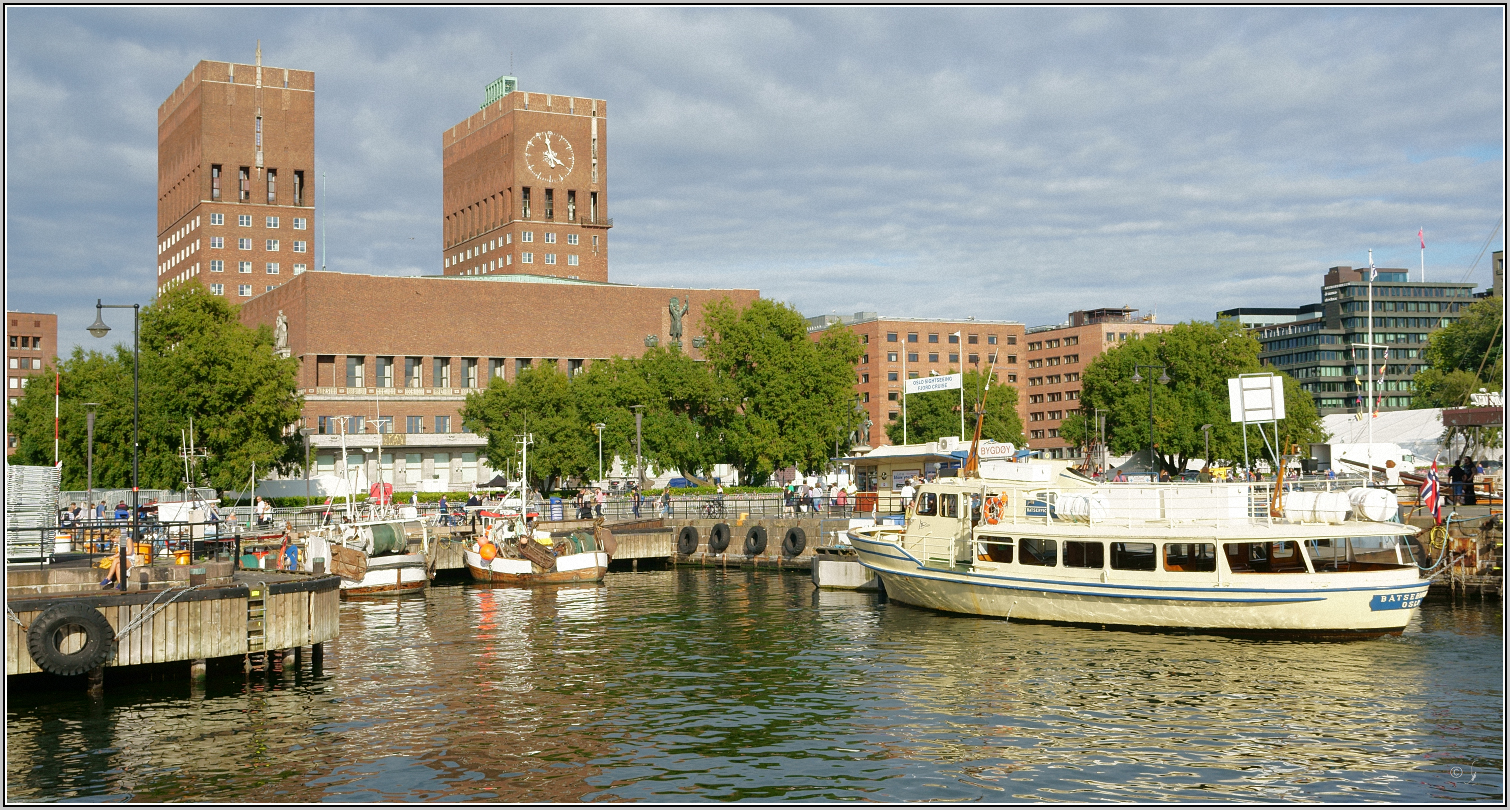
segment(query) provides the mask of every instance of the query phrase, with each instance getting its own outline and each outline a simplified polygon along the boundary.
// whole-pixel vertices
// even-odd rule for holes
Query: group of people
[[[603,506],[607,501],[607,494],[602,488],[584,488],[577,491],[574,500],[578,519],[592,519],[595,513],[597,518],[603,518]]]
[[[1452,493],[1452,500],[1455,505],[1477,505],[1477,494],[1475,484],[1476,478],[1487,474],[1481,461],[1477,463],[1468,456],[1458,460],[1448,472],[1448,479]]]
[[[854,489],[853,485],[842,487],[833,481],[826,487],[822,484],[810,479],[799,477],[785,485],[783,496],[786,507],[793,513],[804,511],[820,512],[825,510],[837,513],[845,513],[852,506]]]

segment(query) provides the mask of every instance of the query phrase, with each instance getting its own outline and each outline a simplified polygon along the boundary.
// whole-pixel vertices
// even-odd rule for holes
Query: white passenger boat
[[[1402,632],[1429,587],[1406,541],[1420,529],[1396,522],[1398,508],[1391,493],[1378,489],[1326,492],[1282,491],[1276,502],[1273,483],[1102,484],[1080,476],[1060,462],[1038,461],[1026,463],[986,462],[979,477],[943,479],[921,487],[903,525],[853,528],[847,534],[863,565],[877,573],[890,600],[953,613],[1098,626],[1327,637],[1365,637]]]
[[[401,595],[421,591],[427,586],[432,575],[433,555],[427,527],[423,520],[367,521],[332,525],[315,530],[305,538],[305,568],[312,571],[315,559],[324,560],[328,571],[342,576],[341,591],[343,597],[360,596]],[[411,546],[411,539],[418,540],[418,549]]]

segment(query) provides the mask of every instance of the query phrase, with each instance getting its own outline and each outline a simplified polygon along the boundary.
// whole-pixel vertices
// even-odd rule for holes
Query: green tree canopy
[[[1411,406],[1418,408],[1461,407],[1468,404],[1468,396],[1483,387],[1493,391],[1503,390],[1504,372],[1503,308],[1504,300],[1496,295],[1472,303],[1456,322],[1432,333],[1425,355],[1428,366],[1414,376],[1415,392]]]
[[[591,476],[596,464],[596,435],[579,409],[575,390],[568,377],[553,364],[542,364],[525,369],[512,381],[496,379],[483,391],[469,395],[461,411],[464,425],[487,438],[484,455],[494,469],[518,470],[521,459],[519,436],[530,434],[533,443],[529,446],[528,469],[531,484],[547,492],[555,488],[556,481],[569,476]]]
[[[1184,470],[1188,461],[1205,453],[1202,426],[1209,423],[1212,458],[1241,459],[1243,452],[1242,426],[1229,421],[1227,380],[1240,374],[1267,371],[1258,361],[1259,343],[1235,321],[1226,318],[1217,323],[1183,322],[1164,332],[1135,337],[1095,358],[1084,370],[1080,410],[1062,423],[1060,436],[1084,446],[1091,441],[1092,415],[1098,407],[1107,413],[1107,444],[1113,453],[1124,454],[1146,449],[1150,442],[1150,394],[1152,398],[1153,439],[1160,464],[1174,474]],[[1280,438],[1285,448],[1297,443],[1303,447],[1324,437],[1312,397],[1293,379],[1284,374],[1286,418],[1279,423]],[[1264,455],[1257,429],[1249,428],[1249,457]],[[1155,366],[1138,370],[1142,382],[1131,381],[1137,365]],[[1156,382],[1162,372],[1170,377],[1168,385]]]
[[[208,451],[208,462],[199,466],[200,479],[194,483],[222,489],[246,486],[254,463],[259,471],[288,470],[301,459],[295,424],[302,404],[297,388],[297,361],[276,356],[270,328],[248,329],[237,320],[235,307],[197,285],[185,285],[168,292],[142,310],[140,341],[140,485],[147,488],[177,488],[185,483],[181,450],[192,417],[196,448]],[[132,355],[129,342],[130,316],[116,309],[113,335],[129,339],[104,353],[77,348],[61,365],[59,412],[64,488],[83,489],[86,483],[86,402],[98,403],[94,445],[94,482],[96,489],[131,485]],[[18,434],[17,462],[25,464],[52,463],[52,386],[31,385],[13,411],[12,432]]]
[[[971,441],[981,398],[985,395],[987,411],[982,426],[981,438],[1002,442],[1023,443],[1022,423],[1017,411],[1017,392],[1014,387],[995,382],[987,395],[983,384],[987,376],[985,371],[971,370],[963,374],[964,412],[964,434],[959,437],[964,441]],[[940,437],[961,434],[960,391],[950,390],[911,395],[907,396],[907,442],[924,443],[936,440]],[[886,433],[892,444],[901,444],[903,440],[902,419],[886,424]]]

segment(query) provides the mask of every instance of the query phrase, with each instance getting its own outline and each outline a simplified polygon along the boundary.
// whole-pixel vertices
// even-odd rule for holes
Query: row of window
[[[373,387],[394,388],[395,360],[402,360],[404,388],[479,388],[483,358],[460,358],[459,366],[453,363],[453,358],[431,357],[429,363],[429,374],[425,374],[425,357],[412,357],[376,356],[374,366]],[[347,356],[344,376],[340,385],[359,389],[368,385],[366,356]],[[317,359],[317,386],[331,386],[335,363],[335,355],[319,355]],[[504,378],[507,361],[503,358],[487,358],[487,380]],[[584,371],[586,360],[570,358],[567,362],[567,374],[574,376]],[[515,376],[534,365],[535,358],[514,358]],[[541,359],[542,363],[555,364],[556,359]]]
[[[1031,342],[1027,344],[1027,351],[1034,351],[1058,348],[1062,346],[1071,346],[1078,345],[1078,336],[1069,336],[1062,338],[1048,339],[1044,341]]]
[[[293,253],[307,253],[307,242],[302,240],[294,240],[291,247]],[[266,239],[264,250],[271,252],[276,252],[280,250],[280,239]],[[252,250],[254,240],[250,238],[238,238],[236,247],[241,250]],[[224,249],[224,237],[210,237],[210,249]]]
[[[477,481],[478,465],[478,454],[474,452],[452,453],[448,452],[420,453],[407,453],[397,456],[403,462],[401,467],[395,468],[395,453],[382,452],[378,462],[382,476],[386,482],[412,484],[417,484],[428,475],[431,480],[449,481],[453,484],[470,484]],[[316,455],[317,472],[321,474],[331,475],[338,474],[337,467],[343,459],[339,453],[324,451]],[[353,469],[365,467],[368,462],[367,455],[361,452],[348,452],[345,457],[346,466]],[[349,418],[360,421],[359,416]]]
[[[445,225],[448,245],[455,244],[486,230],[491,223],[504,224],[505,213],[499,210],[500,206],[495,195],[447,217]],[[530,220],[532,211],[532,188],[521,187],[520,211],[522,220]],[[555,190],[547,187],[544,191],[544,220],[555,220]],[[576,190],[568,190],[566,202],[566,222],[576,222],[578,217]],[[595,223],[604,222],[599,216],[599,197],[597,191],[590,191],[589,196],[590,209],[585,222]],[[596,182],[597,162],[594,158],[593,163],[594,182]]]
[[[899,333],[889,331],[886,335],[886,342],[899,342]],[[928,343],[939,343],[940,333],[928,333],[927,338]],[[913,343],[919,342],[919,333],[907,333],[906,342]],[[960,335],[958,333],[947,334],[949,344],[958,344]],[[970,344],[977,344],[979,340],[979,334],[968,334],[966,342]],[[997,335],[988,333],[986,342],[990,345],[996,345],[998,341]],[[1007,335],[1007,345],[1015,345],[1017,341],[1015,335]],[[868,343],[868,334],[862,339]]]
[[[277,262],[266,262],[264,268],[265,273],[269,275],[279,275],[281,271],[281,264]],[[225,271],[225,262],[221,260],[210,260],[208,269],[213,273],[221,273]],[[237,273],[249,274],[253,272],[253,261],[241,261],[237,263]],[[292,267],[295,276],[307,271],[307,264],[301,263],[295,263]]]
[[[1028,386],[1052,385],[1077,381],[1081,378],[1079,372],[1069,372],[1062,375],[1050,375],[1043,377],[1032,377],[1028,378]]]
[[[248,284],[237,285],[237,295],[241,297],[249,297],[253,295],[253,289],[254,285]],[[213,283],[209,285],[211,294],[216,295],[225,295],[225,284]],[[279,285],[265,285],[264,292],[273,291]]]
[[[1045,394],[1035,394],[1029,395],[1029,404],[1038,404],[1046,402],[1056,402],[1064,400],[1074,401],[1079,399],[1079,391],[1069,391],[1067,392],[1052,392]]]
[[[1425,313],[1458,312],[1460,307],[1467,305],[1454,302],[1418,301],[1384,301],[1374,300],[1373,305],[1373,312],[1418,312]],[[1368,301],[1349,301],[1343,304],[1343,312],[1369,312]]]
[[[907,362],[914,363],[920,362],[920,352],[907,352]],[[980,364],[980,354],[971,353],[967,355],[968,363],[973,364]],[[940,353],[934,352],[927,355],[929,363],[940,363]],[[887,362],[898,362],[899,352],[887,352]],[[958,363],[961,356],[957,353],[948,353],[948,363]],[[1005,361],[1009,364],[1015,364],[1017,360],[1016,355],[1008,355]],[[997,355],[993,353],[987,356],[987,363],[996,363]],[[870,362],[868,354],[862,355],[861,364],[866,364]]]
[[[888,382],[899,382],[899,373],[895,371],[887,372],[887,378]],[[862,384],[870,384],[870,373],[863,373],[859,375],[859,382]],[[1007,374],[1006,377],[1007,382],[1013,383],[1017,382],[1017,374]],[[908,379],[916,379],[920,376],[919,372],[913,371],[908,371]],[[1001,377],[1000,373],[996,373],[992,375],[993,380],[999,381]]]
[[[1063,419],[1066,414],[1073,415],[1079,412],[1076,410],[1063,411],[1057,410],[1053,410],[1042,412],[1029,412],[1029,422],[1048,421],[1058,421]]]
[[[1027,368],[1040,368],[1046,366],[1058,366],[1062,363],[1067,365],[1072,364],[1077,364],[1081,357],[1077,354],[1072,354],[1070,355],[1057,356],[1042,358],[1030,359],[1027,363]]]
[[[236,199],[240,202],[252,202],[251,167],[242,165],[238,170],[237,178]],[[277,204],[278,184],[278,169],[268,167],[264,172],[266,204]],[[301,207],[304,203],[305,178],[303,170],[294,170],[293,175],[292,205]],[[221,164],[211,164],[211,200],[218,201],[222,199],[221,188],[223,169]],[[256,119],[256,132],[257,150],[261,153],[261,116]]]
[[[1373,292],[1373,298],[1397,297],[1416,298],[1454,298],[1468,295],[1468,291],[1456,288],[1430,287],[1393,287],[1375,286]],[[1367,300],[1368,294],[1368,285],[1353,285],[1345,288],[1345,296]]]
[[[322,434],[338,434],[343,432],[352,434],[369,432],[384,433],[393,433],[394,417],[390,416],[369,419],[359,416],[319,416],[317,422],[317,433]],[[413,415],[405,417],[405,432],[409,434],[420,434],[425,433],[426,416]],[[435,415],[433,419],[433,433],[443,434],[452,432],[453,417],[447,415]]]
[[[27,349],[40,350],[42,347],[43,340],[41,336],[14,335],[9,335],[9,344],[10,348],[23,348]]]
[[[35,370],[40,370],[43,366],[43,362],[41,358],[22,358],[10,357],[8,366],[12,369]]]

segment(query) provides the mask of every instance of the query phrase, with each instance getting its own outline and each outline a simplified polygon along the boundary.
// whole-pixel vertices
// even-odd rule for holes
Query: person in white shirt
[[[915,493],[911,478],[908,478],[900,491],[904,513],[909,510]]]

